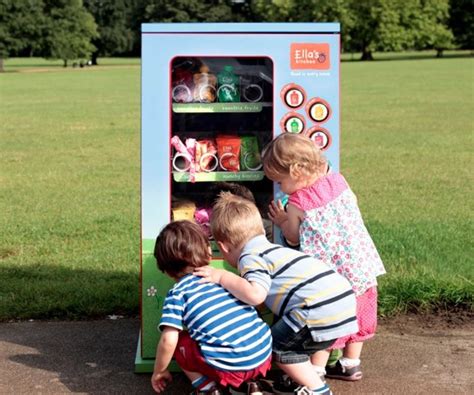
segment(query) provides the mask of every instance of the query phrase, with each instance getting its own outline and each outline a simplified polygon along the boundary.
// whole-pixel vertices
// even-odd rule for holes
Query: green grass
[[[106,314],[134,314],[138,313],[139,239],[139,154],[140,104],[138,60],[103,59],[103,67],[69,69],[37,59],[8,59],[6,63],[7,73],[0,75],[1,165],[0,319],[65,317],[74,318],[102,316]],[[435,59],[430,56],[422,59],[369,62],[342,62],[342,170],[356,193],[367,225],[383,258],[388,274],[380,278],[380,312],[387,315],[414,309],[449,308],[456,306],[472,309],[474,305],[473,218],[473,129],[472,108],[473,60],[467,56]],[[28,72],[42,67],[48,72]]]

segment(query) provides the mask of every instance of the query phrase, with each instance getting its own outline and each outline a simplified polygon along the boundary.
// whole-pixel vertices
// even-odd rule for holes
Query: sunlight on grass
[[[1,178],[0,319],[66,317],[75,318],[101,316],[112,313],[137,314],[139,299],[139,190],[140,79],[139,59],[99,59],[104,67],[63,70],[60,62],[47,72],[14,72],[21,68],[52,67],[50,63],[37,59],[9,59],[6,63],[7,73],[0,76],[1,153]],[[341,168],[358,197],[364,218],[385,263],[388,274],[380,278],[380,312],[387,315],[412,309],[428,309],[434,306],[474,306],[473,201],[472,110],[472,57],[449,57],[445,59],[396,60],[375,62],[343,62],[341,68],[342,133]]]

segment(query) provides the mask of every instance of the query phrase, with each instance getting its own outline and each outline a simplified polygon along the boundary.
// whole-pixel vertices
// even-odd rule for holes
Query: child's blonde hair
[[[247,199],[233,194],[229,192],[221,192],[213,207],[211,221],[211,231],[216,241],[226,242],[235,247],[241,247],[250,239],[258,235],[265,235],[262,219],[258,209],[254,203]]]
[[[270,142],[264,149],[262,156],[264,171],[267,177],[273,180],[277,179],[282,176],[289,175],[297,179],[301,176],[306,177],[325,172],[326,160],[322,154],[321,151],[309,137],[299,134],[283,133]]]

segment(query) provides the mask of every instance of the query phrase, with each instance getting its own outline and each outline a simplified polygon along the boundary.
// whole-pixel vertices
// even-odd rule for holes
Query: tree
[[[96,65],[98,56],[107,56],[121,54],[125,53],[131,50],[133,45],[133,33],[130,24],[130,18],[133,2],[129,0],[85,0],[84,5],[88,11],[92,14],[98,27],[99,37],[95,38],[91,43],[97,48],[92,54],[92,63]]]
[[[275,22],[339,22],[341,26],[341,37],[343,47],[347,47],[350,40],[349,31],[354,22],[349,9],[349,0],[274,0],[270,1],[266,0],[254,0],[252,3],[252,10],[256,16],[256,20]]]
[[[145,16],[145,20],[151,22],[228,22],[233,20],[232,10],[230,6],[230,2],[226,0],[175,0],[171,2],[166,0],[150,0],[146,7]]]
[[[455,41],[460,48],[474,50],[474,2],[471,0],[450,0],[450,12],[449,25],[454,35]]]
[[[48,58],[57,59],[63,59],[65,68],[69,60],[90,57],[95,48],[91,40],[98,37],[97,26],[94,21],[93,16],[84,8],[81,0],[45,0],[45,5],[44,12],[50,27],[48,36],[45,39],[45,51],[44,55]]]
[[[42,10],[43,5],[41,0],[16,1],[14,0],[0,0],[0,72],[4,71],[3,60],[21,51],[27,49],[32,53],[40,48],[41,44],[41,39],[45,29],[45,19]]]

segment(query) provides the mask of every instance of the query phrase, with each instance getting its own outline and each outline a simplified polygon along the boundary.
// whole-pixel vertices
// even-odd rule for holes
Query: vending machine
[[[142,91],[141,188],[141,329],[135,364],[137,372],[152,372],[159,332],[158,326],[163,301],[173,281],[158,270],[153,254],[155,240],[161,229],[172,220],[187,219],[197,222],[209,236],[214,255],[212,265],[232,270],[220,257],[209,231],[212,202],[220,188],[228,188],[230,183],[243,186],[252,192],[257,205],[265,218],[268,204],[274,199],[284,198],[277,185],[265,178],[259,153],[279,133],[301,133],[309,136],[324,152],[333,170],[338,172],[339,164],[340,27],[338,23],[186,23],[142,24]],[[280,243],[279,231],[266,221],[267,236],[272,242]]]

